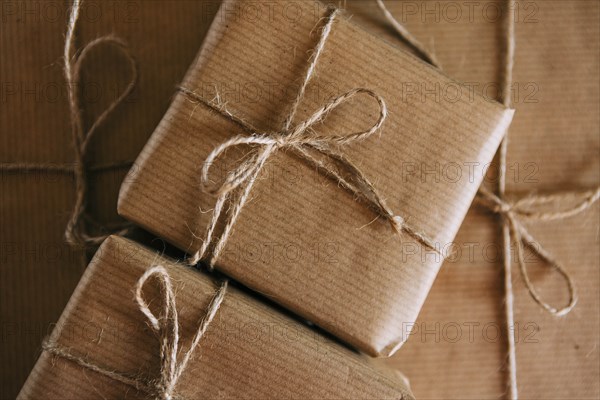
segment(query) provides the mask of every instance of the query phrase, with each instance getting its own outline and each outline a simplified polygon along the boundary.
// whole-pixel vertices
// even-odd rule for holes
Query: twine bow
[[[228,140],[214,149],[206,159],[202,169],[201,180],[204,189],[212,194],[222,195],[227,194],[244,184],[261,169],[267,159],[277,151],[286,148],[302,152],[308,147],[325,152],[331,152],[333,146],[341,147],[368,138],[380,128],[387,116],[387,110],[386,105],[382,97],[370,90],[360,88],[349,91],[334,99],[318,110],[311,116],[299,124],[290,132],[282,132],[271,134],[257,134],[250,136],[239,135]],[[379,106],[379,116],[377,120],[368,130],[341,136],[320,136],[311,128],[316,124],[324,121],[328,114],[342,104],[359,94],[364,94],[376,100]],[[226,180],[215,190],[208,188],[210,169],[226,150],[241,145],[257,145],[251,150],[247,160],[229,173]]]
[[[199,326],[188,350],[179,358],[180,337],[178,315],[174,292],[170,277],[165,268],[161,266],[154,266],[145,272],[137,282],[135,294],[141,312],[147,317],[150,326],[159,337],[161,362],[161,376],[156,385],[157,398],[167,400],[172,399],[175,386],[186,367],[194,351],[219,309],[227,290],[228,282],[224,281],[216,294],[212,299],[205,314],[201,320]],[[162,313],[158,317],[153,314],[143,296],[142,291],[147,280],[153,276],[157,277],[163,289],[164,297]]]
[[[358,167],[340,152],[339,148],[368,138],[380,129],[387,117],[387,108],[383,98],[371,90],[363,88],[355,88],[331,100],[305,120],[292,127],[292,122],[323,49],[338,10],[330,7],[320,38],[306,72],[303,83],[280,132],[272,133],[258,133],[252,125],[237,117],[221,104],[206,100],[189,89],[179,88],[188,97],[209,107],[241,126],[250,136],[241,135],[231,138],[215,148],[206,158],[201,171],[201,187],[207,192],[218,196],[201,248],[187,260],[193,265],[204,259],[212,243],[218,222],[228,201],[232,200],[233,204],[228,215],[222,232],[213,247],[208,260],[211,269],[223,248],[259,174],[268,159],[279,150],[290,150],[336,181],[343,187],[365,202],[378,216],[386,219],[395,233],[399,234],[405,232],[423,245],[439,253],[433,241],[424,234],[408,225],[402,217],[394,213],[387,205],[374,186]],[[369,129],[359,132],[335,136],[320,136],[312,129],[316,124],[323,122],[331,112],[357,95],[365,95],[375,100],[379,107],[379,115],[376,121]],[[209,187],[209,177],[212,166],[227,150],[238,146],[253,146],[243,162],[230,171],[224,181],[214,189]],[[238,198],[232,199],[234,192]]]
[[[539,195],[525,197],[513,203],[501,198],[487,189],[482,187],[478,193],[477,200],[489,210],[502,216],[509,225],[512,239],[516,246],[517,259],[520,271],[529,293],[538,304],[551,314],[558,316],[563,316],[570,312],[577,302],[577,294],[572,278],[560,264],[543,247],[536,245],[533,237],[524,226],[523,221],[549,221],[560,220],[577,215],[592,206],[600,197],[600,188],[582,193],[561,193],[543,196]],[[555,269],[566,281],[569,292],[569,300],[567,305],[561,308],[556,308],[543,300],[530,281],[525,262],[525,247],[529,248],[537,257]],[[535,207],[553,204],[559,205],[573,196],[580,200],[574,205],[559,211],[536,211]]]
[[[88,184],[87,179],[88,169],[86,157],[89,144],[99,128],[117,108],[132,92],[137,81],[137,68],[134,60],[127,49],[127,45],[119,38],[111,35],[100,37],[88,43],[77,55],[75,51],[75,30],[81,7],[81,0],[75,0],[70,15],[64,50],[64,72],[67,85],[72,127],[72,135],[75,158],[74,172],[76,180],[76,195],[75,204],[65,232],[67,242],[73,245],[79,245],[90,244],[97,245],[103,241],[108,235],[93,236],[88,233],[85,220],[91,220],[86,211],[88,192]],[[97,47],[102,45],[110,45],[119,51],[127,60],[131,73],[131,78],[125,89],[96,119],[89,129],[84,129],[84,123],[79,90],[81,81],[82,64],[91,52]],[[120,234],[126,233],[128,229],[120,229],[115,233]]]
[[[119,169],[127,169],[132,165],[132,161],[116,162],[103,165],[89,166],[88,155],[91,141],[96,135],[100,128],[132,92],[137,82],[138,73],[136,64],[124,41],[116,36],[110,35],[99,37],[86,44],[80,51],[76,51],[75,41],[75,32],[83,0],[74,0],[69,17],[63,56],[64,60],[64,72],[67,88],[71,125],[71,134],[75,159],[74,164],[42,164],[26,162],[8,163],[0,163],[0,171],[10,173],[55,173],[73,175],[75,180],[75,202],[65,230],[66,241],[73,246],[99,245],[102,241],[112,234],[122,235],[128,232],[129,223],[120,223],[113,226],[103,226],[111,233],[105,234],[90,234],[90,225],[101,226],[101,224],[94,220],[87,210],[89,189],[88,175],[92,172]],[[89,128],[85,127],[81,97],[81,82],[83,65],[93,51],[102,46],[109,46],[115,49],[125,58],[131,74],[129,82],[123,91],[95,120]]]
[[[194,351],[220,308],[228,287],[228,281],[224,281],[211,300],[205,313],[201,319],[195,335],[187,351],[180,357],[180,329],[173,285],[166,269],[162,266],[156,265],[147,270],[139,279],[135,286],[135,298],[140,310],[147,318],[150,326],[159,339],[161,364],[160,373],[160,379],[156,380],[145,379],[98,365],[81,356],[72,353],[69,349],[48,340],[43,343],[43,349],[49,353],[75,363],[82,367],[151,395],[160,400],[172,400],[178,380],[187,366]],[[143,289],[147,281],[153,277],[157,278],[164,295],[161,313],[157,316],[152,312],[143,296]]]

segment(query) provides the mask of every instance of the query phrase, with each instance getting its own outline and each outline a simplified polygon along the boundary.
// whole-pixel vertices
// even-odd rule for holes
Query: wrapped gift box
[[[188,349],[196,330],[220,284],[207,275],[180,264],[126,239],[112,236],[105,241],[88,267],[48,341],[53,350],[43,352],[18,398],[148,398],[151,393],[131,387],[92,369],[98,367],[132,377],[146,387],[159,378],[159,339],[134,299],[135,284],[146,271],[160,264],[171,278],[180,329],[179,361]],[[316,398],[365,399],[414,399],[403,382],[379,371],[364,357],[336,343],[301,323],[258,301],[230,285],[213,319],[176,384],[173,395],[177,398],[266,399],[312,399]],[[143,297],[159,320],[164,302],[164,289],[150,278],[143,287]],[[77,362],[57,353],[77,357]],[[94,367],[82,367],[82,362]]]
[[[340,149],[374,185],[391,210],[403,219],[410,229],[430,239],[435,248],[426,258],[421,256],[423,244],[404,230],[399,238],[386,220],[365,206],[363,202],[295,155],[293,151],[279,151],[267,161],[223,251],[216,262],[216,268],[371,355],[390,355],[403,343],[405,324],[414,321],[443,260],[437,252],[453,239],[513,114],[511,110],[484,99],[417,59],[376,38],[341,16],[335,19],[293,124],[304,120],[333,97],[355,88],[368,88],[383,98],[389,111],[380,133]],[[187,75],[170,108],[136,162],[134,172],[121,188],[119,214],[192,254],[201,246],[217,198],[203,191],[199,174],[210,151],[234,135],[248,133],[228,117],[226,113],[256,128],[255,136],[280,129],[309,64],[307,53],[314,49],[330,10],[314,2],[280,2],[271,13],[259,12],[250,19],[243,2],[229,1],[223,5],[200,52]],[[381,111],[376,102],[366,96],[348,102],[329,114],[323,123],[313,127],[320,135],[342,135],[370,128]],[[230,151],[215,166],[209,179],[222,180],[245,151]],[[434,93],[423,96],[409,94],[407,87],[426,87]],[[292,6],[298,10],[294,19],[284,12]]]

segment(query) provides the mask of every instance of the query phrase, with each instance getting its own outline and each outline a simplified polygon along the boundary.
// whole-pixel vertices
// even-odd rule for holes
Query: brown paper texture
[[[587,0],[521,1],[521,17],[517,25],[517,61],[514,74],[521,90],[511,131],[509,162],[522,178],[508,180],[509,190],[519,190],[588,187],[598,182],[598,76],[589,72],[598,70],[598,4]],[[63,231],[71,206],[73,185],[69,177],[49,180],[14,178],[2,181],[2,238],[18,245],[14,254],[8,244],[4,246],[1,271],[3,336],[1,398],[14,398],[35,361],[48,324],[59,316],[82,273],[78,253],[71,255],[63,240]],[[558,322],[539,312],[522,287],[516,289],[519,322],[537,322],[540,328],[539,343],[518,345],[519,385],[523,398],[595,398],[599,397],[598,318],[597,211],[557,225],[543,223],[534,235],[565,263],[578,284],[580,300],[573,314]],[[109,32],[127,36],[142,69],[152,68],[151,80],[142,79],[143,103],[155,105],[134,114],[123,112],[119,117],[141,130],[113,126],[114,137],[101,136],[107,143],[99,162],[112,160],[115,150],[125,158],[135,155],[164,113],[175,84],[182,77],[198,49],[205,29],[199,1],[150,1],[133,11],[140,17],[134,24],[112,19],[113,11],[103,12],[101,20],[83,20],[88,36],[80,38],[82,43]],[[460,1],[462,16],[456,23],[448,18],[457,1],[385,1],[395,16],[407,9],[405,23],[427,46],[434,48],[447,74],[473,86],[478,93],[498,85],[500,21],[492,12],[502,1],[482,1],[475,4],[470,22],[468,4]],[[485,341],[479,328],[476,343],[468,342],[468,326],[463,325],[463,338],[456,343],[435,342],[435,334],[415,334],[389,362],[410,376],[412,389],[419,398],[498,398],[504,394],[505,347],[501,341]],[[479,262],[447,262],[440,272],[417,322],[427,322],[426,327],[435,332],[435,322],[498,324],[502,318],[501,264],[494,254],[500,244],[495,218],[475,209],[469,212],[457,239],[466,255],[469,242],[491,243],[490,256]],[[2,161],[72,161],[65,97],[60,102],[40,101],[34,94],[14,98],[30,111],[21,112],[8,95],[0,110]],[[48,87],[63,79],[57,62],[62,54],[68,2],[47,0],[44,4],[60,5],[62,20],[22,18],[23,8],[11,17],[6,11],[2,27],[2,81],[35,82]],[[371,30],[401,48],[370,0],[350,0],[345,3],[353,13],[352,22],[369,24]],[[107,197],[106,206],[94,205],[94,212],[113,218],[115,194],[122,178],[111,176],[92,197],[96,203]],[[536,182],[523,182],[529,161],[537,162]],[[424,17],[425,10],[450,4],[449,10]],[[114,76],[107,63],[98,63],[99,73]],[[135,151],[129,154],[129,140],[140,133]],[[545,295],[562,300],[563,286]],[[524,103],[526,93],[538,103]],[[483,18],[484,6],[491,17]],[[87,1],[95,6],[105,2]],[[19,6],[25,2],[7,2]]]
[[[509,135],[507,191],[519,198],[529,192],[550,193],[563,190],[592,189],[600,181],[599,92],[599,30],[600,8],[597,2],[560,0],[556,1],[518,1],[516,12],[516,57],[512,100],[516,111]],[[416,398],[473,399],[498,399],[506,396],[506,339],[503,308],[504,304],[500,230],[497,218],[475,207],[468,214],[449,252],[457,253],[444,264],[421,311],[414,331],[406,344],[388,363],[407,374]],[[579,302],[569,315],[557,319],[547,314],[529,297],[516,265],[513,270],[517,342],[517,376],[520,398],[566,399],[573,398],[591,399],[600,397],[600,326],[598,293],[600,289],[598,205],[572,219],[527,225],[537,242],[554,255],[573,277],[579,293]],[[415,36],[436,53],[446,73],[472,86],[476,92],[493,98],[499,86],[503,14],[495,13],[505,1],[458,2],[428,1],[387,1],[388,8]],[[369,1],[349,0],[345,3],[354,21],[403,49],[380,13]],[[534,284],[551,304],[562,305],[567,301],[567,290],[559,276],[540,265],[528,253],[527,264]],[[493,167],[486,185],[494,188],[497,184]]]
[[[395,236],[388,224],[329,179],[290,154],[281,151],[269,159],[227,243],[226,250],[218,259],[216,268],[371,355],[391,355],[403,341],[403,324],[414,321],[442,261],[434,252],[423,262],[413,255],[421,246],[408,235]],[[343,151],[372,180],[392,210],[441,246],[453,239],[513,113],[470,92],[464,87],[397,48],[379,40],[342,17],[337,18],[295,122],[307,118],[331,97],[356,87],[370,88],[384,98],[390,111],[381,133]],[[247,15],[243,1],[224,4],[198,57],[185,78],[183,86],[210,100],[217,94],[229,111],[263,130],[276,130],[285,118],[308,60],[307,56],[319,38],[319,21],[326,9],[314,2],[281,2],[272,13],[258,13],[258,19]],[[243,133],[236,125],[179,93],[135,164],[135,171],[123,186],[118,204],[120,214],[190,253],[198,249],[216,199],[201,190],[199,172],[203,162],[212,149],[233,135]],[[316,130],[323,134],[354,132],[369,127],[378,116],[376,106],[361,99],[340,107]],[[405,85],[455,90],[453,97],[407,95]],[[214,180],[221,179],[241,154],[227,154]],[[292,19],[283,12],[289,7],[295,7],[301,17]],[[436,179],[435,174],[449,174],[453,179]]]
[[[3,173],[0,182],[0,283],[0,309],[2,332],[0,343],[0,398],[15,398],[38,356],[40,343],[63,310],[87,263],[84,251],[70,248],[65,242],[64,230],[73,206],[75,183],[72,176],[42,173],[24,174]],[[195,56],[219,4],[217,0],[187,1],[112,1],[84,0],[76,34],[77,49],[94,39],[112,33],[128,43],[130,52],[136,61],[139,73],[136,89],[101,128],[89,149],[89,165],[103,165],[118,161],[133,161],[166,111],[176,84],[180,82]],[[7,1],[2,3],[0,45],[2,49],[0,101],[0,163],[44,163],[52,165],[74,164],[74,158],[70,129],[67,89],[62,69],[64,41],[71,0],[45,0],[41,1]],[[104,46],[93,53],[83,67],[82,104],[88,126],[124,88],[130,76],[125,60],[114,50]],[[120,220],[116,212],[117,193],[127,169],[91,173],[89,180],[90,191],[88,209],[93,217],[103,225],[109,225]]]
[[[362,398],[393,399],[413,399],[412,395],[399,379],[393,380],[381,374],[362,356],[324,337],[302,324],[253,299],[235,288],[230,287],[217,313],[176,386],[176,395],[182,398],[265,399]],[[158,340],[133,299],[133,289],[140,276],[153,265],[163,265],[174,283],[184,352],[193,337],[197,324],[218,286],[210,277],[163,257],[127,239],[111,237],[104,242],[86,271],[51,336],[52,341],[92,363],[119,371],[128,371],[152,378],[157,376],[160,363]],[[18,398],[148,398],[145,394],[97,373],[84,369],[72,362],[43,352]],[[158,310],[164,300],[158,285],[147,284],[144,288],[145,298]]]

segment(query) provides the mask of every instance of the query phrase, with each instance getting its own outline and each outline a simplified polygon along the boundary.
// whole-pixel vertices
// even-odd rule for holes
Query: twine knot
[[[276,149],[280,149],[284,147],[290,143],[289,138],[287,141],[286,138],[285,139],[284,134],[279,134],[274,137],[274,145]]]
[[[263,166],[267,159],[273,155],[277,150],[290,149],[303,153],[309,149],[334,151],[333,146],[338,148],[351,143],[365,139],[373,134],[380,128],[387,116],[387,109],[384,101],[379,95],[368,89],[358,88],[347,92],[329,102],[304,121],[295,126],[293,130],[270,134],[265,133],[259,134],[255,133],[249,136],[241,135],[231,138],[215,148],[208,156],[203,165],[201,173],[201,183],[204,190],[212,194],[225,195],[249,181]],[[329,113],[358,94],[364,94],[376,100],[379,106],[379,115],[377,121],[367,130],[340,136],[320,136],[312,128],[315,124],[323,122]],[[230,171],[224,181],[216,188],[210,188],[210,171],[221,156],[229,149],[244,145],[254,146],[246,156],[246,160]]]
[[[504,201],[501,201],[501,203],[496,205],[493,209],[493,213],[494,212],[498,214],[502,214],[505,215],[511,212],[512,208],[512,205]]]
[[[556,316],[563,316],[569,313],[577,302],[577,292],[571,277],[561,265],[542,247],[536,244],[535,240],[525,227],[522,221],[546,221],[561,220],[578,214],[591,207],[600,197],[600,188],[582,193],[560,193],[549,195],[530,195],[512,203],[481,186],[477,198],[478,202],[491,211],[502,215],[509,227],[509,231],[512,241],[516,244],[517,260],[528,291],[536,303],[550,313]],[[567,284],[569,292],[569,301],[564,307],[556,308],[543,300],[530,281],[525,264],[524,247],[529,248],[537,257],[559,272]],[[539,211],[538,207],[552,205],[558,208],[563,202],[577,200],[575,205],[554,211]]]

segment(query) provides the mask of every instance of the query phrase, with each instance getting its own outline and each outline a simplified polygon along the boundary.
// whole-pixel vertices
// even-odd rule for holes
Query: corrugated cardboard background
[[[598,96],[599,4],[593,0],[520,1],[522,13],[517,28],[516,80],[521,93],[515,104],[517,112],[511,131],[509,162],[519,177],[508,181],[509,190],[546,190],[594,186],[599,182]],[[504,392],[505,347],[502,340],[493,340],[494,326],[502,320],[501,263],[495,252],[499,247],[498,229],[493,217],[472,210],[456,240],[468,261],[468,249],[479,243],[472,262],[448,262],[439,275],[419,319],[434,333],[413,336],[390,364],[400,367],[411,379],[416,398],[500,398]],[[2,360],[1,397],[14,398],[37,358],[40,341],[62,310],[82,272],[79,254],[63,246],[63,231],[73,199],[71,178],[1,177],[1,309],[2,331],[0,350]],[[516,272],[517,321],[537,323],[536,343],[518,343],[519,381],[522,398],[595,398],[599,397],[598,242],[598,206],[592,211],[563,223],[542,224],[533,229],[537,239],[567,265],[580,289],[580,303],[567,318],[557,321],[545,315],[528,297]],[[60,66],[67,13],[67,1],[6,1],[2,5],[2,89],[0,161],[72,162],[65,92],[56,102],[54,94],[38,95],[64,83]],[[93,11],[81,23],[80,44],[111,31],[128,39],[140,64],[141,82],[130,103],[116,115],[108,134],[100,136],[93,146],[97,162],[134,158],[168,106],[173,86],[180,80],[201,44],[205,13],[198,2],[150,0],[142,6],[139,1],[108,2],[100,20]],[[474,1],[471,23],[467,1],[386,1],[394,15],[401,15],[404,3],[407,27],[426,44],[433,45],[448,75],[477,84],[475,90],[492,87],[498,80],[500,20],[493,15],[496,1]],[[116,197],[122,174],[108,174],[94,183],[93,214],[103,221],[115,219]],[[392,33],[379,25],[384,21],[369,0],[348,1],[354,17],[394,39]],[[438,12],[439,21],[407,8],[416,6],[418,10],[452,3],[462,8],[461,22],[450,22],[454,14]],[[556,290],[546,285],[543,294],[561,299],[564,289],[554,275],[538,274],[536,281],[556,282]],[[59,9],[58,20],[47,7],[47,18],[36,7],[51,3]],[[462,326],[462,339],[453,344],[452,322]],[[119,62],[106,62],[105,78],[113,76]],[[473,326],[473,344],[469,340],[469,326]],[[484,6],[491,14],[483,18]],[[125,4],[134,5],[124,12]],[[12,3],[15,12],[5,6]],[[441,341],[435,342],[436,330]]]

